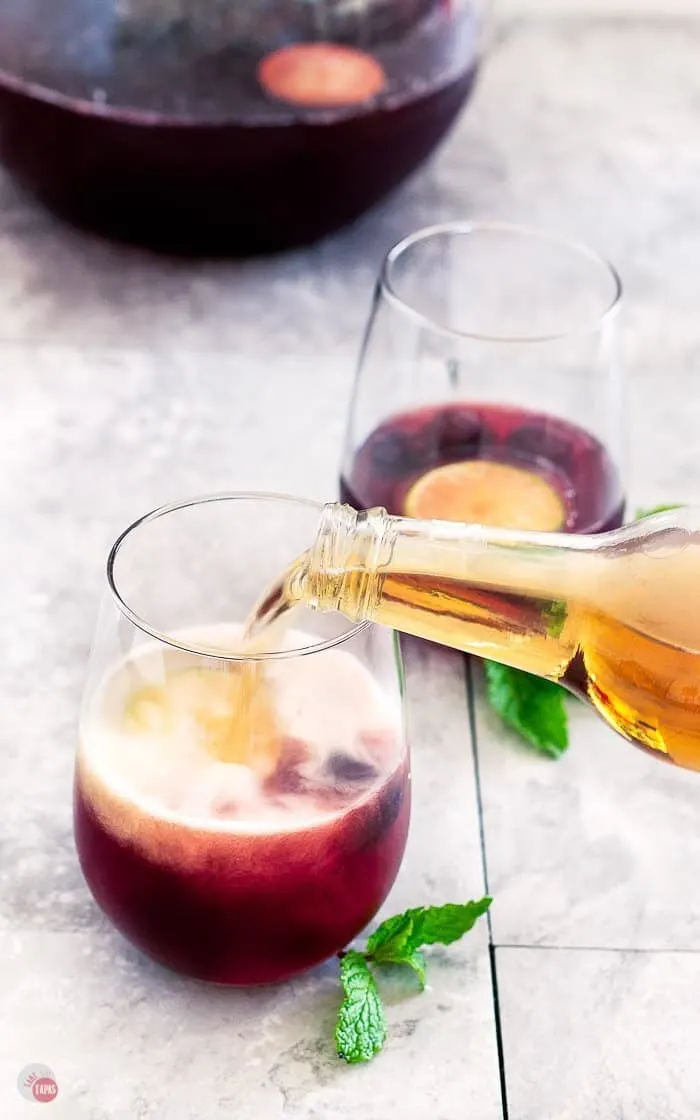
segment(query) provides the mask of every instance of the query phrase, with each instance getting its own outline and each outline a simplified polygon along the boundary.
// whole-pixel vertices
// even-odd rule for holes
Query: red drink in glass
[[[396,515],[404,514],[406,498],[418,479],[447,464],[475,460],[506,464],[537,475],[553,488],[562,502],[562,531],[589,533],[600,532],[620,526],[624,512],[624,500],[619,473],[604,444],[592,434],[574,424],[554,416],[517,407],[483,403],[455,402],[403,412],[381,423],[357,449],[347,475],[341,478],[341,498],[358,509],[379,505]]]
[[[409,771],[399,708],[355,656],[338,648],[280,661],[265,669],[266,709],[241,725],[240,666],[204,666],[174,649],[164,655],[153,644],[112,671],[96,691],[84,717],[75,784],[75,836],[82,869],[96,901],[120,931],[153,958],[178,971],[207,981],[244,985],[281,981],[333,955],[365,927],[384,900],[398,871],[406,841],[410,803]],[[243,759],[255,736],[260,741]]]

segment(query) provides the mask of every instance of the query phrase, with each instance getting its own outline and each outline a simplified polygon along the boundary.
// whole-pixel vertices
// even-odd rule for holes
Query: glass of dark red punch
[[[81,866],[94,898],[117,928],[144,952],[175,970],[205,980],[242,986],[283,980],[322,961],[345,946],[374,916],[392,885],[402,859],[409,821],[410,773],[404,729],[400,655],[391,631],[301,609],[284,629],[251,643],[244,639],[243,623],[263,588],[299,554],[313,536],[320,510],[314,503],[273,495],[229,494],[185,502],[156,511],[130,526],[114,545],[108,563],[108,587],[93,650],[81,722],[75,781],[75,835]]]

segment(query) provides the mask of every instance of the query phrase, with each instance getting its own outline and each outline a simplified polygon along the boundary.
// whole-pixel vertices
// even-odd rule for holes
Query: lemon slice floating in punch
[[[538,531],[557,531],[563,528],[566,518],[565,504],[554,486],[538,474],[522,468],[489,460],[472,459],[438,467],[419,478],[409,490],[404,503],[404,513],[410,517],[475,523],[504,528]]]

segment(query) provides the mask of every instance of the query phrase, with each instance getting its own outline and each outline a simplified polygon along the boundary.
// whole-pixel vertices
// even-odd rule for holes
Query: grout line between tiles
[[[486,893],[490,894],[486,851],[482,797],[478,754],[473,682],[470,657],[464,657],[465,683],[468,717],[474,772],[483,880]],[[496,947],[494,943],[490,909],[487,913],[487,921],[489,944],[489,957],[499,1076],[503,1120],[509,1120],[505,1065],[496,958]]]

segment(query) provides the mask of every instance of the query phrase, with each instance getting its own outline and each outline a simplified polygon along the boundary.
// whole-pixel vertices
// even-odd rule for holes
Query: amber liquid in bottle
[[[347,506],[331,505],[325,508],[316,540],[259,604],[254,631],[297,604],[341,612],[352,619],[367,619],[560,682],[590,702],[613,728],[640,746],[682,766],[700,770],[700,512],[674,511],[598,536],[523,533],[473,526],[390,517],[382,509],[357,514]]]

